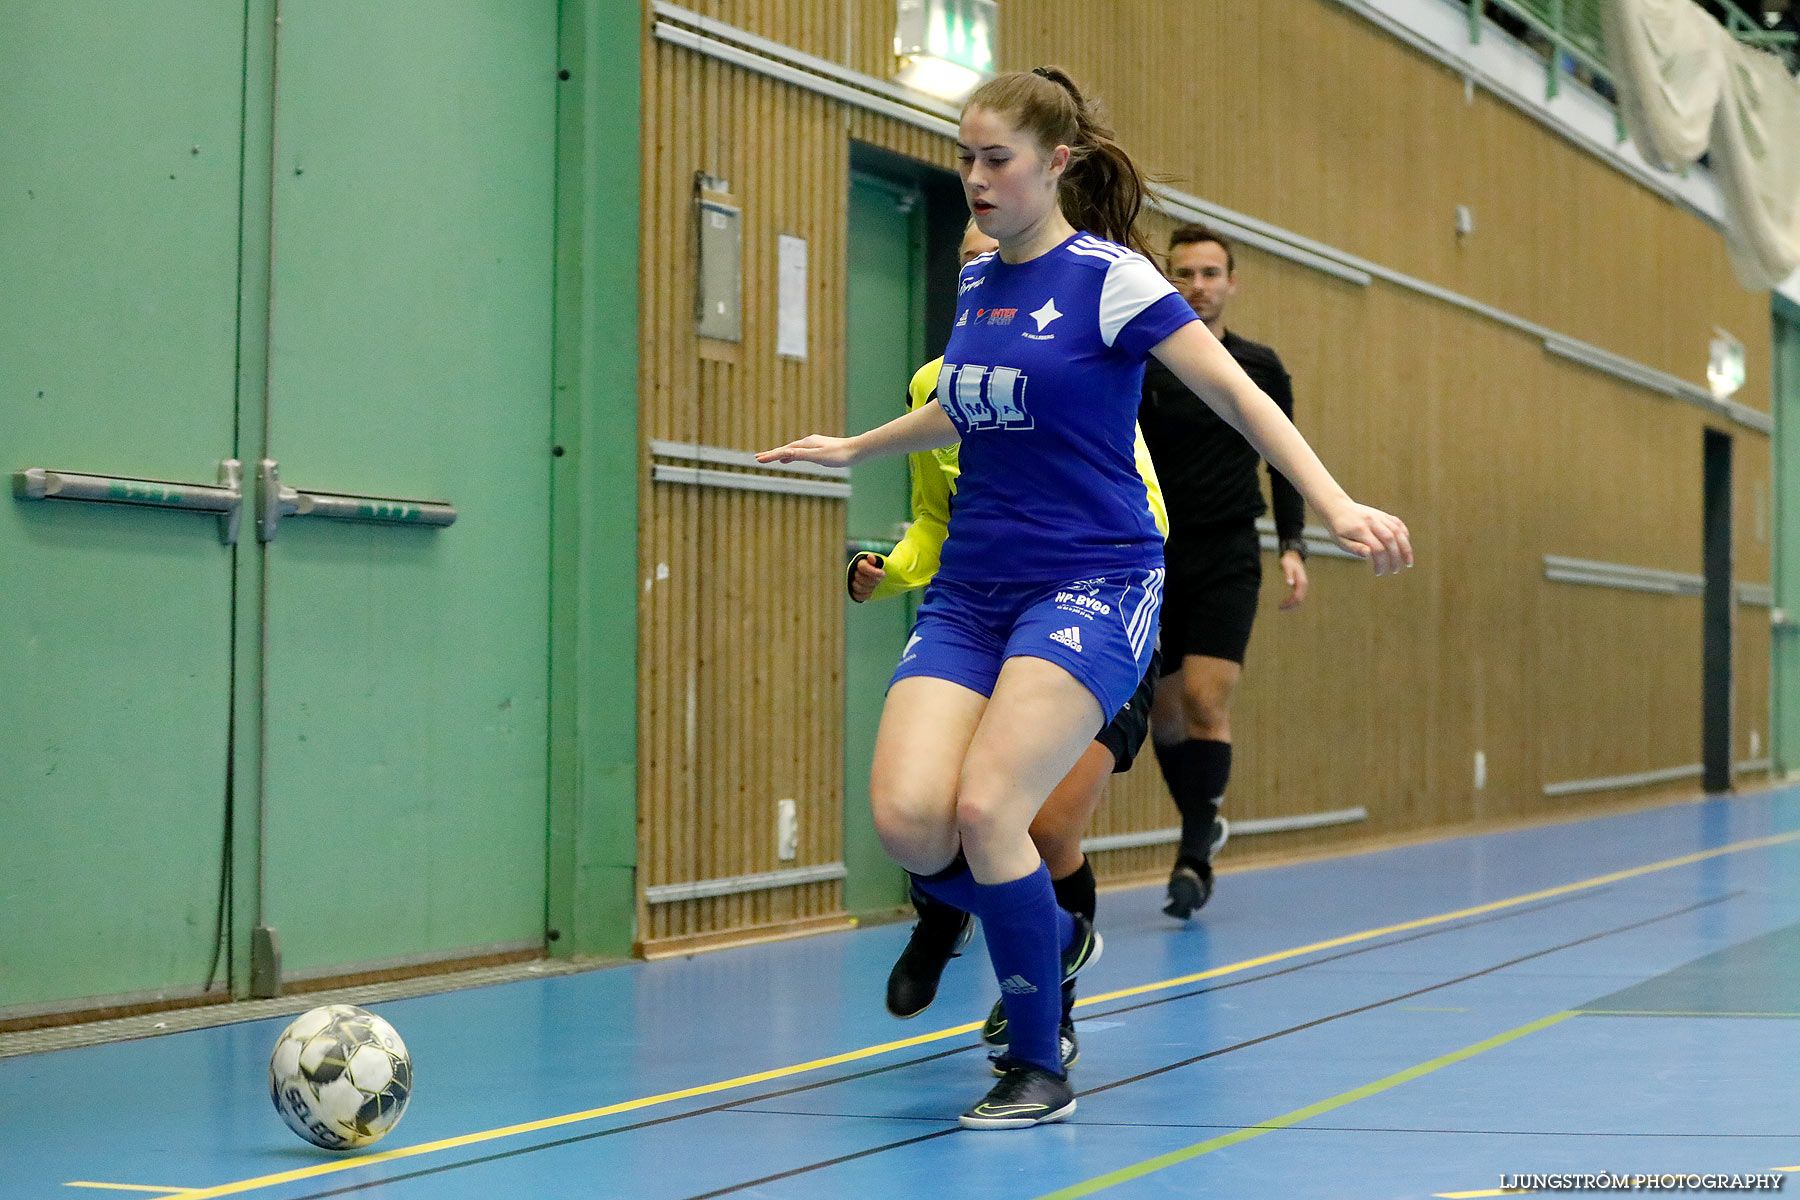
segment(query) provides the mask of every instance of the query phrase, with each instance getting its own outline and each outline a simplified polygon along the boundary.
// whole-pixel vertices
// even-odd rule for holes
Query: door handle
[[[454,505],[446,501],[321,492],[286,487],[280,483],[278,463],[265,458],[258,465],[256,481],[256,521],[259,541],[273,541],[282,519],[288,517],[309,517],[368,523],[446,527],[454,523],[458,514]]]
[[[220,461],[217,486],[145,478],[107,476],[40,468],[26,468],[13,473],[13,493],[21,501],[75,501],[218,514],[221,541],[228,546],[237,542],[242,504],[241,463],[233,458]]]

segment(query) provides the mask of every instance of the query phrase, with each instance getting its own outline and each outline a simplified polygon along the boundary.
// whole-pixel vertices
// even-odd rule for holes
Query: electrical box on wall
[[[697,331],[700,337],[732,342],[742,341],[742,252],[741,209],[730,195],[728,182],[703,173],[696,176],[695,210],[698,223],[696,295]]]

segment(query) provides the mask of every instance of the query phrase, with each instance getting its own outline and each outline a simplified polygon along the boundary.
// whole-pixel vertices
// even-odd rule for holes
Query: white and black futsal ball
[[[270,1061],[270,1092],[275,1108],[290,1128],[305,1140],[328,1149],[347,1149],[372,1144],[397,1124],[406,1108],[412,1084],[411,1059],[399,1035],[385,1020],[361,1008],[342,1004],[314,1008],[295,1019],[277,1039]]]

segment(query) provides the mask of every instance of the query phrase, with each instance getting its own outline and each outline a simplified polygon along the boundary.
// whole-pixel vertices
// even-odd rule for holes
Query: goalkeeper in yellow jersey
[[[1161,664],[1157,653],[1130,701],[1090,744],[1074,767],[1046,800],[1029,831],[1051,875],[1058,905],[1093,922],[1096,906],[1095,878],[1080,844],[1089,819],[1104,796],[1108,776],[1129,769],[1147,734],[1152,694]],[[853,602],[862,603],[925,587],[937,572],[959,474],[959,450],[955,446],[910,455],[913,521],[903,539],[887,554],[858,553],[847,566],[847,587]],[[970,915],[933,898],[915,885],[910,893],[920,918],[888,981],[886,1006],[893,1015],[908,1019],[925,1010],[935,998],[942,971],[973,933]],[[1167,517],[1152,462],[1140,431],[1136,444],[1136,460],[1157,526],[1166,535]],[[1079,1054],[1072,1018],[1075,985],[1072,979],[1064,983],[1060,1049],[1065,1070]],[[935,397],[941,359],[920,367],[909,386],[909,408],[920,408]],[[1001,1047],[1009,1042],[1004,1004],[996,1002],[983,1028],[983,1040]],[[970,223],[960,248],[963,265],[998,246]]]

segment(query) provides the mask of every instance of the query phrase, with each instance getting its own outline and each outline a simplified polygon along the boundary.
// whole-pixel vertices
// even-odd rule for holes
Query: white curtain
[[[1707,149],[1714,113],[1724,85],[1727,46],[1731,40],[1722,28],[1690,0],[1610,0],[1603,7],[1604,35],[1618,90],[1621,115],[1630,134],[1648,162],[1665,170],[1678,170],[1696,161]]]
[[[1727,243],[1737,272],[1747,288],[1772,289],[1800,266],[1800,88],[1777,57],[1740,44],[1690,0],[1606,0],[1603,9],[1606,42],[1624,124],[1647,161],[1666,170],[1684,169],[1707,152],[1725,200]]]

